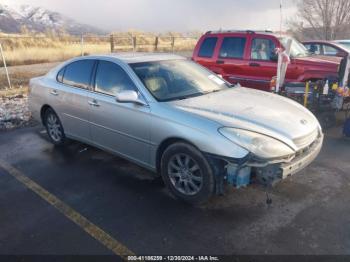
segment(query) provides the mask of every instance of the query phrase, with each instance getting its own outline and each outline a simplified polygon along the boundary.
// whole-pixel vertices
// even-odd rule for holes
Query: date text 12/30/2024
[[[128,261],[219,261],[219,258],[215,256],[129,256],[127,257]]]

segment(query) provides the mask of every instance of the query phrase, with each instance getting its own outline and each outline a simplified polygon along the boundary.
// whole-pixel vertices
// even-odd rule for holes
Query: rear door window
[[[97,68],[96,74],[95,87],[95,91],[101,93],[114,96],[121,91],[128,90],[137,90],[136,86],[129,76],[125,71],[125,70],[118,65],[112,62],[106,61],[99,61]]]
[[[85,89],[89,89],[90,84],[91,82],[91,78],[95,60],[85,59],[87,60],[82,60],[74,62],[66,66],[66,67],[63,78],[63,83],[69,85],[76,87]]]
[[[217,41],[217,37],[208,37],[203,41],[199,51],[198,56],[201,57],[211,58],[213,55],[216,45]]]
[[[242,59],[244,55],[245,46],[246,44],[246,38],[244,37],[225,37],[222,44],[220,51],[220,55],[219,53],[220,58],[233,58]]]
[[[336,56],[338,52],[337,49],[329,45],[324,44],[323,46],[324,48],[324,55],[331,56]]]
[[[274,42],[270,39],[262,38],[254,38],[252,42],[251,49],[251,59],[253,60],[257,60],[272,61],[275,53],[276,46]]]

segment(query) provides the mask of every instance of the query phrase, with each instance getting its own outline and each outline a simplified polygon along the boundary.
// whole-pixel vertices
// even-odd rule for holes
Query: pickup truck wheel
[[[161,173],[165,183],[173,195],[186,202],[193,204],[200,204],[207,201],[213,193],[214,189],[214,178],[212,170],[209,164],[201,152],[191,145],[184,143],[176,143],[169,146],[164,153],[161,160]]]
[[[44,117],[44,121],[48,136],[53,144],[59,146],[63,145],[65,143],[66,139],[64,132],[63,127],[57,115],[53,110],[49,108],[49,109],[46,110]]]

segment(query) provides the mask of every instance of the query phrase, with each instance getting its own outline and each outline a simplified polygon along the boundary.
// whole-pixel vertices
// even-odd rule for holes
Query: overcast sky
[[[131,29],[137,29],[147,31],[181,31],[200,30],[202,31],[216,29],[266,29],[279,30],[279,22],[280,20],[279,9],[280,0],[0,0],[0,3],[13,4],[27,4],[37,6],[41,6],[64,14],[75,19],[80,22],[92,25],[110,31],[119,31]],[[292,16],[296,10],[292,0],[283,0],[283,8],[284,18]]]

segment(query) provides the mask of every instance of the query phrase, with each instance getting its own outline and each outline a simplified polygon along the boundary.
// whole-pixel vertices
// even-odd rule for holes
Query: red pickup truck
[[[302,44],[293,38],[288,36],[280,36],[271,32],[265,31],[209,31],[200,38],[194,50],[192,59],[216,73],[222,75],[223,78],[234,84],[239,83],[243,86],[259,89],[267,91],[271,91],[270,83],[272,78],[277,75],[277,56],[275,50],[277,48],[284,48],[288,41],[288,39],[292,39],[291,52],[290,51],[291,62],[288,66],[285,82],[291,82],[295,83],[328,79],[336,79],[338,76],[339,66],[341,59],[336,57],[320,57],[310,54]]]

